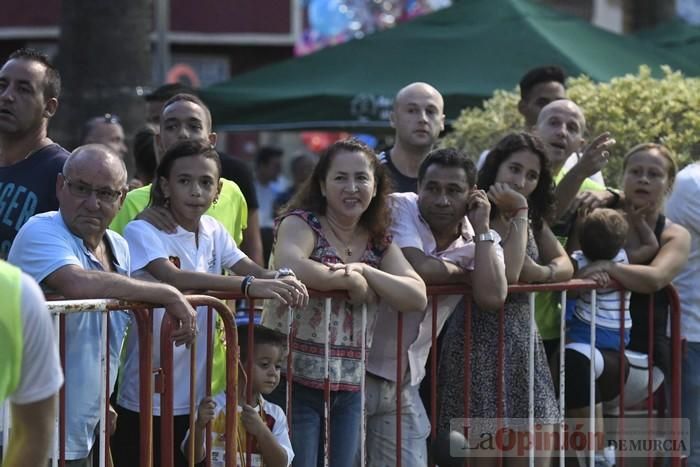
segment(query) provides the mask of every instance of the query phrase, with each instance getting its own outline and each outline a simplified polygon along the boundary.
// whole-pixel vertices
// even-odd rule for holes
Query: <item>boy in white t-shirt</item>
[[[248,356],[248,325],[238,327],[238,340],[242,367],[239,367],[238,401],[246,400],[246,380],[252,383],[252,400],[256,402],[254,406],[244,403],[238,406],[239,414],[237,434],[234,441],[237,446],[237,466],[246,466],[246,435],[250,434],[253,441],[251,449],[251,466],[290,466],[294,455],[288,433],[287,419],[281,407],[266,400],[262,396],[271,393],[280,382],[280,365],[285,354],[286,336],[275,331],[258,325],[253,325],[253,353]],[[194,444],[194,457],[196,463],[202,462],[206,456],[205,437],[207,424],[211,422],[212,467],[221,467],[225,466],[225,442],[226,396],[224,392],[214,397],[205,398],[200,402],[195,423]],[[189,439],[190,435],[189,430],[180,448],[189,459]],[[246,378],[245,369],[251,366],[250,375]]]

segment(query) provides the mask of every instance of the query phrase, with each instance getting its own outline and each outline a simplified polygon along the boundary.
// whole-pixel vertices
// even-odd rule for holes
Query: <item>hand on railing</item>
[[[172,337],[176,345],[189,344],[194,341],[197,331],[196,313],[194,309],[182,295],[178,294],[176,300],[168,304],[164,304],[166,310],[177,322],[177,329],[172,333]]]
[[[589,271],[585,268],[580,271],[577,277],[583,278],[587,278],[594,281],[599,287],[603,288],[607,288],[611,281],[610,275],[605,271]]]
[[[253,297],[259,298],[276,299],[289,306],[299,308],[306,306],[308,303],[308,292],[304,284],[293,276],[286,276],[279,279],[253,279],[248,290],[248,294]]]
[[[331,271],[343,271],[349,282],[349,287],[347,290],[350,302],[354,304],[370,303],[374,303],[378,300],[376,294],[369,284],[364,276],[364,263],[355,262],[346,264],[341,263],[327,264]]]
[[[203,430],[210,421],[214,419],[216,408],[216,403],[212,397],[205,397],[200,403],[198,407],[195,423],[197,429]]]

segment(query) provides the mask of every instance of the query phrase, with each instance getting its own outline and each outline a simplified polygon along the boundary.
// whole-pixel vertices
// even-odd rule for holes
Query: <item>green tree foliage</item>
[[[631,147],[644,142],[661,142],[675,153],[681,167],[694,160],[700,159],[700,78],[689,78],[666,67],[662,67],[663,77],[659,79],[652,77],[650,68],[642,66],[637,74],[615,78],[608,83],[596,83],[584,76],[569,79],[567,83],[568,96],[582,107],[587,121],[587,138],[591,138],[605,131],[609,131],[617,142],[611,150],[611,160],[604,170],[604,175],[611,186],[619,183],[623,156]],[[443,140],[441,145],[459,147],[475,158],[483,151],[493,146],[498,139],[509,132],[524,129],[524,120],[517,110],[519,95],[517,89],[512,91],[497,91],[492,98],[485,102],[483,108],[470,108],[463,110],[459,118],[453,123],[453,130]]]

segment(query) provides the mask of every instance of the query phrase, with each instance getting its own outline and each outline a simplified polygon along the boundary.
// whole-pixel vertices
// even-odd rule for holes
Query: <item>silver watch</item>
[[[489,231],[485,233],[479,234],[475,237],[475,243],[486,241],[493,243],[495,243],[496,239],[496,235],[493,230],[489,230]]]

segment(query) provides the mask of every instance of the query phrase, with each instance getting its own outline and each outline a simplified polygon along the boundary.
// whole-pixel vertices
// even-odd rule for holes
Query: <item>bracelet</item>
[[[548,276],[545,282],[551,282],[553,281],[555,270],[554,272],[554,267],[552,264],[548,264],[546,267],[548,268],[549,272]]]
[[[249,297],[249,290],[255,278],[254,276],[250,276],[250,279],[246,285],[245,291],[244,293],[246,297]]]
[[[506,238],[503,243],[507,240],[510,235],[512,229],[513,230],[520,231],[521,228],[520,225],[529,225],[529,218],[527,217],[517,216],[519,217],[512,217],[509,222],[509,227],[508,234]]]
[[[292,269],[284,267],[277,270],[275,274],[274,279],[277,279],[288,276],[296,277],[296,276]]]
[[[250,286],[255,278],[254,276],[250,275],[244,277],[243,281],[241,283],[241,293],[246,297],[248,297],[248,294]]]

